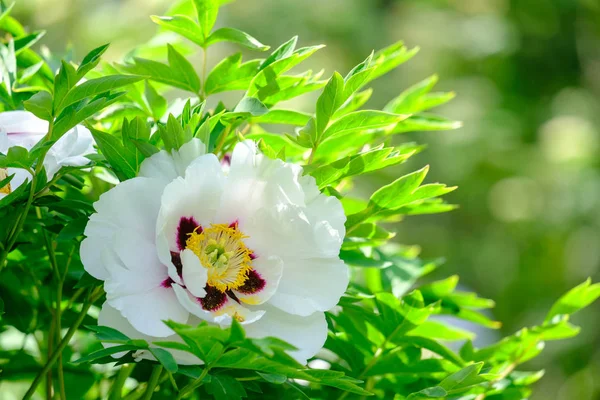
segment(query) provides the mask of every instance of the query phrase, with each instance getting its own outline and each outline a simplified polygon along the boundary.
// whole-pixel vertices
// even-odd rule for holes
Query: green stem
[[[142,399],[145,400],[150,400],[152,397],[158,383],[161,374],[163,370],[163,366],[161,364],[157,364],[153,368],[146,390]]]
[[[179,400],[203,384],[203,380],[211,369],[220,359],[225,353],[228,349],[228,347],[224,347],[221,352],[211,363],[207,364],[199,377],[195,380],[189,384],[184,387],[180,392],[176,399]]]
[[[180,400],[181,399],[189,393],[191,392],[202,385],[204,379],[208,373],[211,367],[207,366],[206,366],[199,377],[195,380],[183,388],[177,397],[176,400]]]
[[[200,100],[201,102],[205,100],[206,99],[205,86],[206,79],[207,73],[207,48],[203,48],[203,55],[202,72],[201,87]]]
[[[222,150],[228,136],[229,136],[231,129],[231,125],[228,125],[223,132],[220,139],[218,144],[214,151],[214,154],[219,154]]]
[[[103,293],[101,287],[97,287],[90,295],[88,298],[77,318],[46,363],[36,376],[30,387],[24,396],[23,400],[31,399],[44,376],[52,367],[59,357],[59,356],[69,343],[71,339],[85,318],[88,311],[95,301],[101,297]]]
[[[122,390],[125,383],[128,378],[135,367],[136,363],[126,364],[126,365],[122,366],[112,386],[111,391],[109,396],[109,400],[120,400],[122,397]]]

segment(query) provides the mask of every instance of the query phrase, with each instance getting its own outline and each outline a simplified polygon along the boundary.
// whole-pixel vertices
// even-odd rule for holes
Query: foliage
[[[456,188],[437,183],[425,183],[428,167],[409,173],[377,189],[366,200],[353,190],[353,178],[406,162],[424,148],[411,142],[393,146],[391,138],[407,132],[458,128],[461,124],[429,113],[431,109],[453,99],[453,93],[431,93],[438,78],[432,77],[411,86],[378,110],[364,108],[372,92],[368,84],[414,57],[418,51],[399,42],[373,53],[344,76],[336,71],[327,81],[310,71],[290,73],[324,46],[298,47],[298,37],[289,39],[263,58],[242,61],[242,53],[232,54],[208,71],[205,60],[199,72],[176,45],[167,45],[166,61],[136,57],[118,64],[99,63],[107,45],[92,50],[78,63],[63,60],[55,76],[48,60],[31,49],[44,33],[28,33],[11,14],[12,7],[0,2],[0,27],[7,39],[0,44],[0,101],[4,110],[24,109],[49,122],[48,135],[30,151],[16,146],[0,158],[0,168],[21,168],[31,171],[33,178],[0,201],[0,326],[4,334],[35,339],[37,352],[24,347],[2,351],[2,380],[32,382],[25,399],[43,390],[39,384],[45,380],[46,397],[75,398],[178,398],[253,399],[307,398],[322,399],[371,396],[401,399],[442,398],[472,400],[526,398],[543,371],[527,372],[518,368],[541,352],[545,342],[573,337],[580,329],[568,322],[571,315],[600,297],[600,286],[586,282],[560,297],[540,325],[524,329],[480,350],[472,345],[473,333],[455,327],[444,315],[492,328],[500,326],[485,313],[494,302],[457,290],[458,277],[421,284],[420,279],[435,269],[440,261],[421,261],[418,249],[388,243],[395,233],[389,230],[407,216],[451,211],[454,207],[440,198]],[[285,353],[294,347],[276,338],[248,339],[239,323],[225,329],[205,324],[189,326],[166,322],[184,342],[146,342],[96,324],[93,315],[104,294],[99,283],[84,272],[77,252],[94,201],[114,184],[135,177],[143,160],[161,149],[174,150],[196,136],[221,158],[242,138],[257,140],[264,155],[304,165],[305,173],[313,176],[323,192],[341,199],[348,218],[341,257],[352,269],[353,282],[337,308],[328,312],[329,335],[323,351],[306,368]],[[183,37],[205,53],[224,40],[257,52],[271,49],[249,34],[232,28],[213,29],[222,2],[215,0],[193,0],[193,13],[151,17],[156,24]],[[48,182],[42,164],[51,145],[79,123],[85,123],[93,133],[100,154],[90,157],[91,169],[64,168]],[[277,106],[285,101],[322,89],[311,114]],[[167,349],[190,352],[204,361],[200,366],[178,366]],[[216,103],[211,96],[224,92],[244,92],[235,104]],[[170,89],[177,89],[192,97],[178,104],[167,100]],[[128,353],[117,361],[119,368],[95,369],[90,364],[114,364],[111,354]],[[108,348],[88,339],[91,330]],[[124,386],[128,376],[135,378],[136,387]],[[133,362],[150,354],[155,361]]]

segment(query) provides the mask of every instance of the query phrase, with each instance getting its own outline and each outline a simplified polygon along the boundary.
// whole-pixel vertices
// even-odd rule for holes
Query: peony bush
[[[35,50],[43,32],[29,32],[11,14],[12,7],[0,1],[0,244],[0,398],[93,399],[342,399],[346,398],[499,400],[528,398],[544,371],[528,371],[526,362],[539,355],[548,341],[570,338],[580,332],[569,317],[600,297],[600,285],[587,281],[560,297],[540,323],[478,349],[473,343],[477,331],[465,330],[464,325],[493,329],[500,326],[489,311],[494,302],[457,289],[458,277],[437,280],[426,277],[441,261],[420,259],[418,246],[395,243],[394,231],[404,217],[447,212],[456,208],[441,198],[456,188],[437,183],[425,183],[428,167],[398,177],[367,196],[357,177],[397,166],[424,150],[422,145],[402,141],[402,132],[457,129],[461,124],[429,112],[454,98],[454,93],[432,92],[438,77],[431,77],[402,91],[381,110],[369,108],[370,82],[409,61],[418,52],[399,42],[374,52],[349,72],[328,77],[302,69],[302,62],[324,46],[299,47],[297,36],[272,49],[249,34],[231,27],[214,28],[223,0],[185,0],[176,4],[164,15],[151,18],[160,27],[155,38],[135,49],[119,63],[102,62],[108,44],[92,50],[80,60],[62,59]],[[239,51],[208,68],[206,54],[223,41],[263,57],[247,59]],[[293,108],[295,97],[316,92],[314,109],[307,113]],[[203,62],[196,66],[187,55],[199,53]]]

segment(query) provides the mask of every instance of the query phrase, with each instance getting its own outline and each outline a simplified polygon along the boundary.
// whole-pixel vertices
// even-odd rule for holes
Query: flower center
[[[7,195],[11,193],[11,186],[9,182],[8,184],[2,187],[0,187],[0,193],[7,194]],[[0,168],[0,182],[8,177],[8,173],[7,169],[3,168]]]
[[[194,252],[204,267],[208,269],[208,285],[212,286],[223,292],[236,289],[244,285],[252,268],[252,252],[245,244],[243,240],[246,236],[238,230],[236,224],[229,225],[223,224],[213,224],[208,228],[196,228],[189,236],[186,242],[186,248]]]

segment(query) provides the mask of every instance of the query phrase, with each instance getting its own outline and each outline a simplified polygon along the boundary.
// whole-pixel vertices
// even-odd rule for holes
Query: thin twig
[[[23,400],[31,399],[44,376],[52,367],[59,357],[59,356],[69,343],[71,339],[85,318],[89,309],[93,304],[97,300],[103,295],[103,291],[101,287],[97,287],[91,291],[87,301],[84,303],[83,307],[76,320],[65,335],[52,355],[37,375],[23,398]]]
[[[122,366],[117,376],[112,385],[111,391],[109,396],[109,400],[121,400],[122,396],[122,389],[127,379],[130,375],[136,365],[135,363],[131,363]]]
[[[153,369],[145,392],[142,400],[150,400],[152,397],[159,381],[160,376],[163,370],[163,366],[160,364],[156,364]]]

